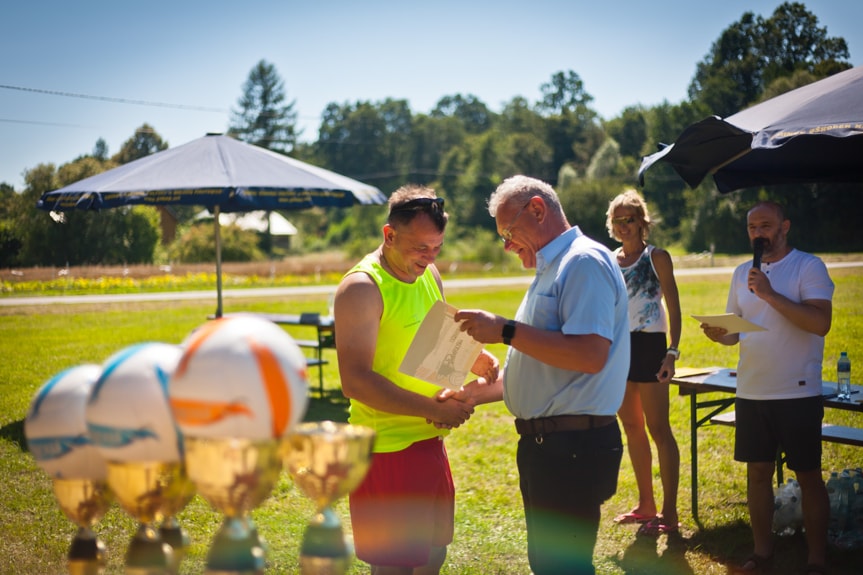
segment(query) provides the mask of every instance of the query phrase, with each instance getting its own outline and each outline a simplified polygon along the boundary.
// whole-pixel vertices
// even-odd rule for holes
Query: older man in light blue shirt
[[[507,356],[504,383],[504,401],[511,412],[518,418],[527,419],[577,413],[600,415],[614,415],[622,400],[625,387],[619,383],[626,380],[629,345],[625,289],[612,257],[608,251],[573,227],[563,233],[537,253],[536,279],[529,289],[515,317],[516,321],[544,330],[557,331],[567,335],[597,335],[611,342],[608,361],[598,373],[579,372],[551,365],[511,347]]]
[[[536,275],[513,321],[481,310],[460,310],[454,317],[471,336],[483,343],[504,343],[511,346],[501,375],[496,382],[474,384],[464,391],[480,403],[502,398],[514,416],[520,436],[517,459],[527,526],[529,562],[534,575],[595,575],[592,559],[603,502],[615,494],[623,447],[616,415],[624,394],[630,355],[628,298],[622,274],[610,251],[569,224],[552,186],[533,178],[515,176],[504,181],[490,197],[488,206],[507,249],[517,254],[526,268],[536,268]]]

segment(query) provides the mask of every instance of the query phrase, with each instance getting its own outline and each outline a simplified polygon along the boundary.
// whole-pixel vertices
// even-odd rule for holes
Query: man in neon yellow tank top
[[[440,387],[400,373],[398,368],[423,318],[435,301],[443,299],[441,278],[434,262],[442,247],[447,219],[443,201],[430,188],[408,185],[394,192],[389,200],[389,215],[383,229],[383,243],[347,273],[337,289],[334,304],[335,321],[338,326],[336,343],[343,394],[351,401],[349,422],[373,428],[377,432],[371,467],[361,486],[350,495],[351,518],[357,557],[371,565],[373,575],[433,575],[438,574],[453,536],[454,488],[443,440],[450,430],[464,423],[473,412],[474,402],[468,399],[439,400]],[[494,356],[484,350],[473,367],[481,382],[497,380],[499,364]]]

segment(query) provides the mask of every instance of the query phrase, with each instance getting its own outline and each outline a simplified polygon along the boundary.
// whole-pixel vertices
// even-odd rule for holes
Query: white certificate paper
[[[714,327],[721,327],[726,329],[728,334],[757,331],[767,331],[767,329],[748,321],[732,313],[716,315],[691,315],[694,319]]]
[[[452,390],[460,390],[482,349],[482,344],[460,330],[460,324],[453,319],[458,309],[442,301],[436,301],[422,322],[399,368],[400,372]]]

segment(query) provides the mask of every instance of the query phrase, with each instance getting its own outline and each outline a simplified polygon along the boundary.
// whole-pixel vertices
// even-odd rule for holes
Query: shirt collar
[[[546,266],[557,258],[557,256],[570,246],[577,238],[583,235],[578,226],[573,226],[558,236],[537,252],[536,259],[536,273],[541,274]]]

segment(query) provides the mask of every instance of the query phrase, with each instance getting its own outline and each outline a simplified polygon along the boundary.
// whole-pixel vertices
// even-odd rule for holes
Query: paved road
[[[115,294],[0,298],[0,307],[7,307],[37,305],[111,303],[157,301],[174,301],[187,300],[204,301],[216,299],[215,287],[211,290],[176,292]],[[305,295],[319,295],[332,293],[335,289],[336,285],[265,288],[231,289],[223,290],[223,299],[236,298],[269,298]],[[444,280],[445,289],[478,288],[491,286],[528,285],[534,276],[524,276]],[[705,268],[683,268],[675,269],[675,275],[679,277],[698,275],[731,275],[735,267],[709,267]],[[826,264],[828,268],[842,268],[863,266],[863,262],[834,262]]]

